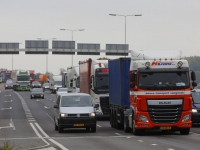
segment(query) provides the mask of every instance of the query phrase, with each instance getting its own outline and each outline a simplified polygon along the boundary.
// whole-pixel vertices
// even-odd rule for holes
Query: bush
[[[0,147],[0,150],[13,150],[13,145],[11,145],[8,141],[6,142],[5,142],[3,147]]]

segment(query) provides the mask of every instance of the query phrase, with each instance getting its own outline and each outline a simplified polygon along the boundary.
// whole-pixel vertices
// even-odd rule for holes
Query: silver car
[[[61,94],[65,94],[68,93],[68,89],[66,88],[59,88],[56,92],[56,94],[57,96]]]
[[[86,128],[89,132],[90,128],[92,132],[96,132],[96,117],[95,108],[99,107],[99,105],[98,104],[94,104],[89,94],[81,93],[68,93],[66,94],[62,94],[57,97],[57,100],[56,105],[54,105],[55,110],[54,115],[55,130],[58,130],[60,134],[61,133],[62,133],[64,128]]]

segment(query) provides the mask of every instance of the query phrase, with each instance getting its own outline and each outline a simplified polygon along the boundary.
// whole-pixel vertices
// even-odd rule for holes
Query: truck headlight
[[[7,85],[6,86],[7,88]]]
[[[59,115],[62,117],[66,117],[66,114],[62,113]]]
[[[192,109],[192,112],[195,113],[197,112],[197,109]]]
[[[187,114],[189,115],[185,115],[182,120],[182,122],[184,122],[190,120],[191,116],[192,115]]]
[[[148,118],[147,117],[143,115],[139,115],[138,117],[141,122],[149,122]]]
[[[34,97],[34,95],[31,96]]]
[[[95,113],[91,113],[90,115],[91,117],[95,117],[97,115]]]

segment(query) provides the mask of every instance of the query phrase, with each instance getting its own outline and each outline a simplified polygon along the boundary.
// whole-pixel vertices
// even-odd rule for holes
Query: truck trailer
[[[181,134],[189,134],[192,124],[191,117],[192,99],[190,93],[191,86],[190,85],[190,72],[187,60],[181,59],[181,51],[131,51],[131,58],[122,58],[111,60],[109,62],[109,93],[110,97],[109,101],[111,110],[110,123],[113,128],[123,128],[125,132],[132,131],[136,135],[140,135],[146,130],[175,131],[180,131]],[[195,73],[191,71],[191,78],[193,81],[192,85],[196,87],[195,78]]]
[[[79,61],[79,65],[80,81],[80,92],[90,94],[94,101],[98,104],[99,104],[99,108],[96,109],[96,113],[98,117],[109,117],[110,115],[109,98],[109,94],[108,75],[108,59],[106,58],[101,58],[96,60],[92,59],[88,59],[87,61]]]
[[[49,85],[50,87],[49,88],[52,93],[56,93],[57,90],[62,87],[62,76],[61,75],[57,75],[49,74]]]

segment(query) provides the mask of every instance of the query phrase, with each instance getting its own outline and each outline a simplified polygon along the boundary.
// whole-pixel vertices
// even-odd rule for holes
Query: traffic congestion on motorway
[[[0,146],[8,141],[17,149],[76,149],[125,149],[129,150],[135,146],[136,149],[153,150],[172,150],[199,149],[200,123],[199,90],[195,88],[197,86],[195,72],[189,70],[189,65],[186,59],[182,59],[180,51],[170,51],[166,52],[154,51],[131,51],[131,57],[111,59],[106,58],[92,59],[85,61],[80,61],[79,67],[71,67],[67,70],[61,68],[59,76],[52,73],[44,73],[45,79],[44,83],[36,79],[32,69],[31,79],[29,70],[14,70],[11,74],[12,78],[0,84]],[[161,57],[164,52],[166,57]],[[13,83],[13,88],[8,84]],[[76,71],[72,69],[79,68]]]

